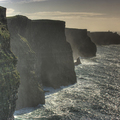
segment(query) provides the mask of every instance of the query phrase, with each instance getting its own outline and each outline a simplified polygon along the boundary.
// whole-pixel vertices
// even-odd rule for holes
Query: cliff
[[[88,37],[87,32],[87,30],[85,29],[78,29],[66,28],[65,30],[66,38],[67,42],[69,42],[71,46],[73,51],[73,55],[74,59],[77,59],[79,57],[92,57],[96,56],[96,53],[97,49],[95,44],[91,41],[90,37]]]
[[[31,49],[35,52],[36,56],[35,58],[36,62],[35,67],[34,65],[36,72],[36,76],[38,76],[41,78],[38,80],[43,82],[41,83],[45,86],[47,86],[57,88],[61,86],[61,85],[65,85],[74,84],[76,81],[76,75],[75,75],[73,59],[72,54],[72,50],[70,45],[67,41],[66,43],[65,32],[65,22],[61,21],[49,20],[31,20],[24,16],[14,16],[16,17],[8,18],[8,25],[11,35],[14,36],[14,32],[15,32],[26,39],[29,43],[31,47]]]
[[[117,34],[120,35],[120,31],[117,31]]]
[[[10,36],[9,32],[7,28],[6,13],[6,8],[0,7],[0,120],[12,120],[14,119],[13,114],[15,110],[17,97],[18,89],[20,81],[19,75],[16,69],[16,66],[17,60],[15,56],[11,51],[10,46]]]
[[[88,32],[88,35],[91,39],[96,45],[105,45],[116,44],[120,44],[120,34],[119,36],[116,32],[114,33],[109,31],[107,32]]]
[[[13,21],[12,20],[8,19],[8,26],[11,36],[11,48],[14,53],[18,58],[17,70],[19,71],[20,75],[20,79],[21,83],[19,88],[18,97],[17,103],[16,110],[19,109],[27,107],[35,107],[39,104],[43,104],[45,103],[45,99],[44,92],[42,86],[42,84],[40,80],[39,69],[38,67],[40,67],[38,63],[37,64],[37,59],[38,57],[35,51],[34,52],[28,40],[24,37],[23,37],[19,31],[20,30],[22,30],[23,33],[27,31],[24,23],[22,27],[21,24],[22,20],[27,20],[26,23],[27,25],[27,22],[29,23],[29,21],[27,18],[22,17],[18,16],[13,19]],[[17,20],[19,21],[14,21],[14,20],[18,19]],[[18,25],[19,24],[21,25]]]

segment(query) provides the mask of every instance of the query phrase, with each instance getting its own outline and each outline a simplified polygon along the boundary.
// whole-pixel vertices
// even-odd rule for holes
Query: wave
[[[25,109],[17,112],[20,113],[18,112],[22,113],[18,115],[16,110],[15,115],[15,120],[25,119],[26,120],[57,120],[88,120],[86,119],[93,120],[101,120],[120,119],[120,108],[119,104],[120,96],[120,66],[119,57],[120,49],[120,45],[111,45],[109,46],[100,46],[98,47],[97,56],[93,58],[81,59],[82,64],[75,67],[75,69],[77,77],[77,83],[73,85],[67,86],[62,86],[62,87],[58,89],[48,88],[44,88],[44,91],[46,91],[45,96],[45,100],[46,104],[44,105],[39,105],[38,107],[34,108]]]

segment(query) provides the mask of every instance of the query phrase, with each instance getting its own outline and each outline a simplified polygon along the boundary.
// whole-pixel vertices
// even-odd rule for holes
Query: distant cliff
[[[17,97],[18,89],[20,81],[19,75],[16,69],[16,66],[17,60],[15,56],[12,52],[10,48],[10,36],[9,32],[7,28],[6,12],[6,8],[0,7],[0,120],[12,120],[14,119],[13,114],[15,110]]]
[[[117,34],[120,35],[120,31],[117,31]]]
[[[14,16],[16,17],[8,18],[8,25],[10,32],[13,37],[13,41],[15,41],[14,39],[14,35],[15,33],[18,34],[26,39],[30,45],[32,50],[34,51],[36,55],[35,59],[36,63],[34,67],[35,67],[36,73],[35,75],[40,77],[38,81],[42,81],[43,85],[46,86],[50,86],[56,88],[60,87],[62,85],[67,85],[72,84],[76,82],[76,76],[75,74],[73,61],[72,52],[71,46],[66,42],[65,33],[65,24],[63,21],[45,20],[31,20],[23,16]],[[32,56],[31,59],[33,59]]]
[[[87,32],[87,30],[85,29],[80,29],[66,28],[65,31],[66,36],[66,40],[70,43],[71,46],[73,51],[73,55],[74,59],[77,59],[79,57],[91,57],[96,56],[96,53],[97,49],[95,44],[91,41],[90,37],[88,37]]]
[[[114,33],[109,31],[107,32],[88,32],[88,35],[91,39],[96,45],[105,45],[116,44],[120,44],[120,34],[119,36],[116,32]]]

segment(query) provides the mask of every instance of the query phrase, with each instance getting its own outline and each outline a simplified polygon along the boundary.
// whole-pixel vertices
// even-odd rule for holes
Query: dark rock
[[[76,75],[75,75],[73,59],[72,54],[72,50],[70,44],[66,42],[65,33],[65,22],[61,21],[47,20],[31,20],[23,16],[14,16],[16,17],[8,18],[8,26],[11,33],[14,37],[14,33],[18,34],[23,37],[28,41],[30,45],[32,50],[35,52],[36,56],[37,57],[34,57],[36,62],[34,68],[35,66],[36,73],[35,75],[40,77],[39,81],[43,81],[42,82],[44,86],[48,86],[56,88],[60,87],[61,85],[65,85],[74,84],[76,81]]]
[[[87,32],[87,30],[85,29],[78,29],[66,28],[65,30],[66,38],[67,42],[69,42],[71,46],[72,47],[74,60],[75,60],[79,57],[92,57],[96,56],[96,53],[97,49],[95,44],[91,41],[90,37],[88,37]]]
[[[107,32],[88,32],[88,35],[91,39],[96,45],[105,45],[116,44],[120,44],[120,34],[119,36],[116,32],[114,33],[109,31]]]
[[[25,24],[24,23],[22,27],[21,25],[21,21],[22,23],[23,19],[27,20],[26,23],[26,25],[28,21],[29,24],[29,20],[26,18],[18,16],[13,19],[13,22],[8,20],[8,27],[11,34],[11,48],[14,53],[18,58],[18,61],[17,68],[20,74],[20,79],[21,83],[19,88],[18,97],[17,103],[16,110],[19,109],[27,107],[35,107],[39,104],[43,104],[45,103],[45,99],[44,92],[42,88],[42,84],[40,80],[41,79],[40,72],[38,67],[40,67],[40,66],[37,59],[38,57],[38,56],[35,51],[34,52],[28,40],[22,36],[21,36],[19,32],[22,28],[23,32],[22,30],[23,33],[26,32]],[[16,23],[17,22],[19,23]]]
[[[18,89],[20,81],[19,75],[16,69],[16,66],[17,60],[15,56],[11,51],[10,46],[10,36],[9,32],[7,28],[6,13],[6,8],[0,7],[0,120],[12,120],[14,119],[13,114],[15,110],[17,97]]]
[[[79,65],[80,64],[81,64],[80,58],[77,58],[77,59],[74,63],[75,66]]]
[[[39,56],[41,56],[41,63],[42,61],[41,68],[41,78],[44,86],[49,86],[56,88],[59,87],[63,85],[67,85],[72,84],[76,82],[76,76],[74,70],[74,66],[72,54],[72,50],[70,45],[66,42],[65,33],[65,23],[61,21],[43,20],[37,20],[32,22],[33,27],[32,27],[36,34],[32,34],[31,38],[36,38],[35,40],[37,44],[33,47],[36,49],[34,49]],[[35,26],[37,26],[37,30],[36,28]],[[34,45],[34,43],[32,44]]]

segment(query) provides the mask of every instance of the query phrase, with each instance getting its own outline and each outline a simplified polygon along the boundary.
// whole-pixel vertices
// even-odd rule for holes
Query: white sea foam
[[[98,50],[97,55],[95,58],[87,59],[81,59],[82,64],[75,67],[75,69],[77,77],[77,83],[73,85],[67,86],[60,86],[62,87],[58,89],[48,88],[44,88],[45,92],[46,90],[45,96],[46,105],[41,105],[36,108],[28,108],[20,110],[15,112],[15,117],[21,120],[34,120],[44,118],[45,120],[49,119],[54,120],[81,120],[85,119],[92,120],[101,120],[120,119],[119,111],[120,109],[119,103],[120,95],[120,69],[119,60],[120,46],[112,45],[114,46],[102,46],[98,47]]]

